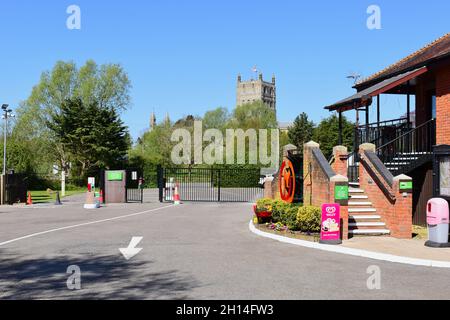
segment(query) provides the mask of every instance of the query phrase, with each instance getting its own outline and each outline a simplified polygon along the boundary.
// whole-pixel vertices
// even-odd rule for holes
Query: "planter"
[[[268,219],[272,217],[272,212],[268,211],[259,211],[256,204],[253,205],[253,210],[255,214],[258,219]]]

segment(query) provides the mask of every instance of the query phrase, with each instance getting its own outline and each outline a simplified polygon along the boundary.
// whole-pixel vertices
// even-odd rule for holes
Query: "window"
[[[436,117],[436,96],[434,95],[432,95],[432,118],[435,119]]]

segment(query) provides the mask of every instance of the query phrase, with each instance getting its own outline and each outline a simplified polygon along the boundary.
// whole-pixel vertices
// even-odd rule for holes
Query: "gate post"
[[[161,165],[158,165],[157,168],[157,181],[159,192],[159,200],[162,204],[163,200],[163,187],[164,182],[163,181],[163,169]]]
[[[218,202],[222,201],[221,200],[221,171],[222,170],[218,169],[218,182],[217,180],[218,186]]]

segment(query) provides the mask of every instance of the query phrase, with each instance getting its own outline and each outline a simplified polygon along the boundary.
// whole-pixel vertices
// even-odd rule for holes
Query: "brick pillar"
[[[303,154],[303,174],[305,178],[304,183],[303,193],[304,205],[312,205],[312,173],[310,172],[311,166],[312,157],[313,157],[312,153],[312,149],[321,147],[320,145],[314,141],[310,141],[304,145]]]
[[[337,174],[342,176],[347,177],[348,173],[348,164],[347,166],[348,158],[348,151],[347,147],[343,146],[337,146],[333,148],[334,163],[333,161],[332,167],[333,171]]]
[[[404,175],[400,175],[395,177],[394,176],[393,191],[395,194],[396,200],[394,206],[394,217],[391,219],[390,224],[391,236],[397,238],[412,239],[412,192],[404,192],[400,191],[400,182],[411,182],[412,178],[408,176]]]
[[[450,144],[450,66],[446,66],[439,69],[436,74],[436,141],[437,145],[444,144]]]
[[[340,213],[341,217],[341,226],[342,240],[348,240],[348,222],[349,218],[348,215],[348,200],[347,203],[343,204],[340,205],[341,211]],[[330,179],[330,203],[334,203],[335,201],[335,185],[338,184],[346,184],[348,187],[348,182],[349,182],[347,177],[339,174],[337,174]]]
[[[275,177],[267,177],[265,178],[264,187],[264,197],[266,198],[273,199],[275,198],[273,184],[275,183],[274,178]]]
[[[364,188],[368,183],[369,177],[367,173],[362,165],[359,165],[359,180],[361,188]],[[375,152],[377,147],[373,144],[368,143],[364,143],[359,146],[359,156],[361,157],[363,156],[365,151],[371,151]]]

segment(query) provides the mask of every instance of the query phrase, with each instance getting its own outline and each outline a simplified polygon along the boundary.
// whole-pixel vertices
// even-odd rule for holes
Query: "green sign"
[[[404,182],[400,182],[400,190],[412,190],[413,186],[413,182],[411,181],[402,181]]]
[[[119,171],[111,171],[107,173],[107,180],[110,181],[122,181],[123,179],[123,172]]]
[[[338,200],[348,200],[349,198],[349,189],[348,185],[336,185],[335,188],[335,199]]]

